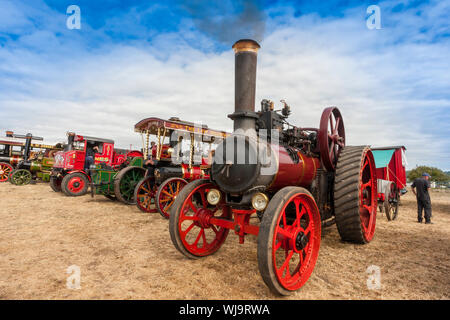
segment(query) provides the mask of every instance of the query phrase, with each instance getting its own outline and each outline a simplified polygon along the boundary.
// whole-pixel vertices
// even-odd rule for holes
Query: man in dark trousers
[[[416,178],[413,183],[411,187],[412,187],[412,192],[416,195],[418,208],[418,222],[421,223],[423,219],[422,216],[422,211],[425,210],[425,224],[432,224],[431,219],[432,212],[431,211],[431,202],[428,190],[430,187],[429,178],[430,180],[430,175],[427,173],[423,173],[421,178]]]

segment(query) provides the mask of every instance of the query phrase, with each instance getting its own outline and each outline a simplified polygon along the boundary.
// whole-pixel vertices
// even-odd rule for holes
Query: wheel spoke
[[[192,199],[188,199],[189,202],[188,203],[192,210],[196,213],[198,212],[198,210],[195,206],[192,201]]]

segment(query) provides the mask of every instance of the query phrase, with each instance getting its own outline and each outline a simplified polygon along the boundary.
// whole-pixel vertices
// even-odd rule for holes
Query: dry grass
[[[41,184],[18,187],[3,182],[0,186],[0,299],[271,299],[276,298],[266,287],[259,274],[256,257],[256,238],[249,235],[244,245],[239,245],[237,237],[231,234],[218,254],[195,261],[185,258],[172,245],[168,231],[168,222],[158,214],[143,214],[135,206],[127,206],[99,197],[68,198],[52,191],[48,185]],[[434,192],[432,196],[434,225],[417,224],[416,219],[416,205],[411,192],[403,197],[398,220],[390,223],[379,213],[375,238],[369,245],[354,245],[341,242],[335,226],[330,227],[324,231],[318,263],[312,276],[304,287],[289,299],[450,299],[450,193]],[[81,267],[81,290],[66,289],[66,270],[71,264]],[[368,290],[366,268],[374,264],[381,268],[381,290]]]

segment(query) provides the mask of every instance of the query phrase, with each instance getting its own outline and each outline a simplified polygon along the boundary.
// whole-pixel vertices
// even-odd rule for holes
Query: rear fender
[[[74,170],[72,171],[68,171],[67,174],[77,173],[81,173],[85,175],[87,178],[90,184],[91,182],[91,178],[85,171],[81,170]]]

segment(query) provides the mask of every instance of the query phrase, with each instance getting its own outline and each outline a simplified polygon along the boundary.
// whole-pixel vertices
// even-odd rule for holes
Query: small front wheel
[[[67,175],[62,179],[61,186],[62,190],[66,196],[81,196],[87,193],[89,181],[86,175],[80,172],[76,172]]]
[[[14,169],[10,175],[9,180],[13,185],[23,186],[21,185],[26,185],[30,183],[32,179],[32,175],[31,172],[25,169],[16,169],[15,171]]]
[[[181,190],[187,183],[187,181],[181,178],[173,177],[175,178],[170,178],[166,180],[160,185],[156,194],[156,198],[155,200],[157,209],[163,218],[169,219],[169,211],[175,200]]]
[[[152,213],[157,211],[151,206],[154,204],[154,200],[156,191],[156,187],[155,180],[153,176],[148,176],[140,181],[135,188],[134,194],[134,198],[136,202],[137,207],[143,212],[148,213]]]
[[[306,189],[299,187],[285,187],[276,193],[269,203],[263,216],[259,232],[257,253],[259,270],[266,285],[274,292],[281,295],[289,295],[303,286],[309,278],[313,271],[318,257],[321,237],[321,221],[319,211],[313,197]]]
[[[206,199],[206,194],[214,185],[206,180],[196,180],[187,184],[181,191],[177,197],[170,211],[170,215],[169,228],[171,239],[175,247],[188,258],[195,259],[213,254],[218,251],[228,236],[229,229],[215,225],[214,219],[231,219],[231,209],[221,204],[214,206],[210,205]]]
[[[62,190],[61,184],[62,182],[62,178],[55,176],[51,176],[50,178],[50,182],[49,182],[51,189],[55,192],[61,192]]]

